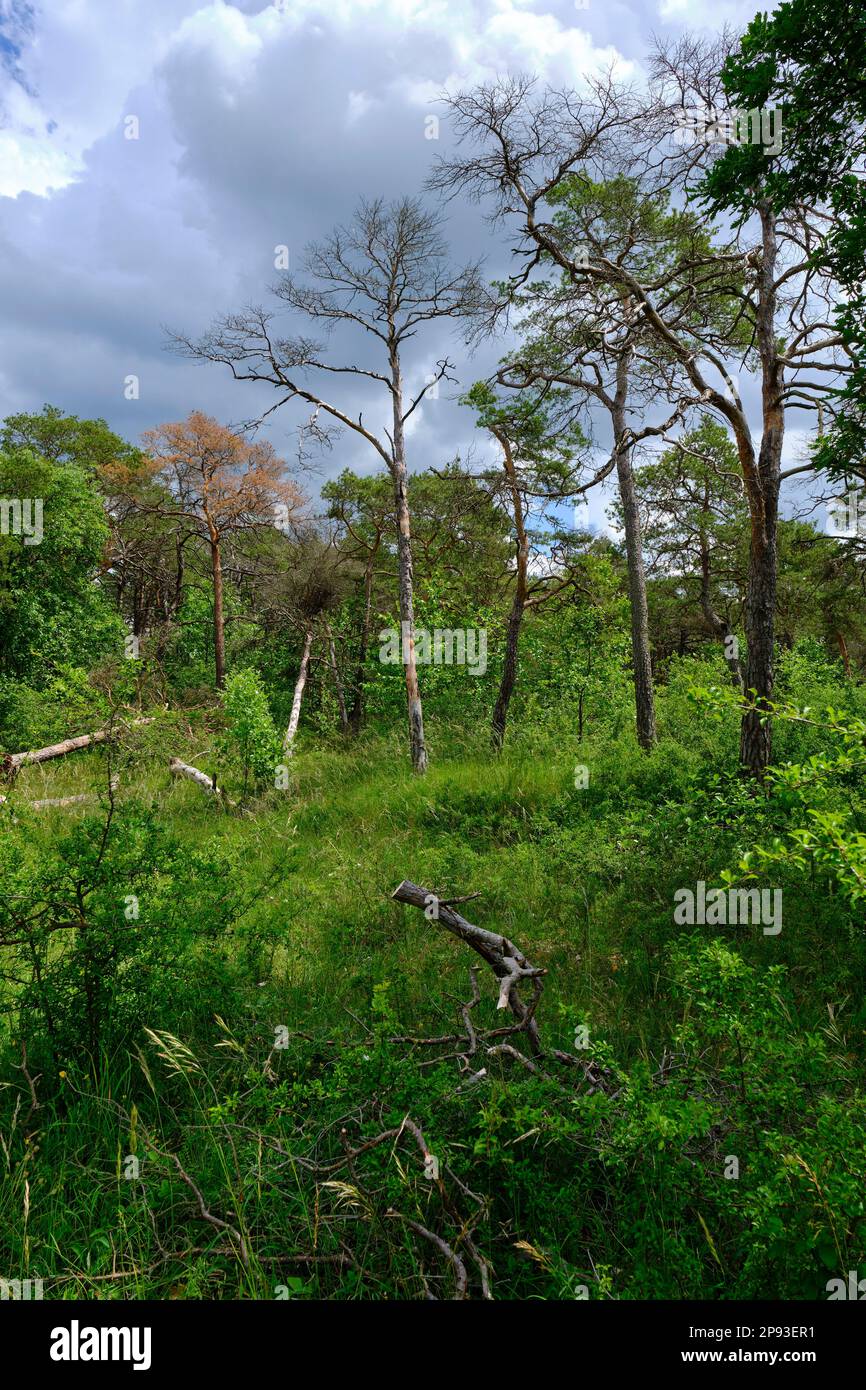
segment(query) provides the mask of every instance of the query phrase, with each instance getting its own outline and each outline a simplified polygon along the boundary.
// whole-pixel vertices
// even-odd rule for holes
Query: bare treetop
[[[489,203],[489,217],[495,222],[511,214],[533,212],[540,201],[576,166],[584,166],[589,173],[602,174],[604,160],[616,153],[620,167],[627,165],[642,107],[628,84],[616,82],[611,72],[585,79],[585,94],[539,87],[535,77],[511,75],[446,96],[447,104],[458,145],[469,151],[453,158],[440,157],[426,185],[450,199],[461,193],[471,201]]]
[[[388,465],[390,448],[364,426],[361,416],[353,419],[338,406],[323,399],[315,387],[302,384],[301,378],[316,373],[367,378],[394,390],[394,358],[423,323],[438,319],[455,319],[469,325],[489,309],[491,295],[482,278],[480,260],[455,269],[448,262],[440,213],[426,209],[418,199],[407,197],[388,203],[381,199],[360,201],[352,220],[306,250],[303,264],[310,281],[301,281],[287,272],[272,288],[277,301],[321,325],[328,336],[337,324],[355,324],[380,341],[389,356],[381,371],[349,361],[330,363],[323,343],[306,335],[281,336],[277,328],[278,311],[257,304],[220,316],[200,339],[171,333],[171,346],[184,357],[228,365],[235,379],[266,382],[285,392],[272,410],[295,399],[310,404],[313,412],[303,432],[319,444],[329,445],[334,427],[348,427],[366,439]],[[452,363],[443,358],[401,415],[404,422],[436,382],[453,379]]]

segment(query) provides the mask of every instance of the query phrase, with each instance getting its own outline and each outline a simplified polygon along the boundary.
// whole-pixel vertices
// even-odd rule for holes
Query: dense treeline
[[[52,406],[7,417],[0,430],[0,663],[3,1268],[44,1279],[53,1296],[164,1297],[816,1298],[863,1259],[866,822],[866,555],[858,526],[826,527],[826,503],[862,485],[864,224],[861,205],[866,99],[854,64],[863,13],[851,6],[846,29],[819,0],[791,0],[740,38],[657,48],[647,91],[600,79],[574,94],[511,77],[448,100],[456,143],[417,198],[361,201],[350,219],[310,248],[302,274],[277,281],[272,310],[223,307],[203,337],[176,331],[171,346],[215,371],[275,388],[274,408],[299,427],[291,466],[256,424],[243,431],[194,410],[133,440]],[[480,264],[453,265],[436,192],[477,200],[504,229],[514,273],[490,285]],[[410,421],[442,388],[462,402],[467,447],[421,471],[413,461]],[[679,111],[782,110],[784,139],[683,140]],[[314,492],[306,463],[349,444],[367,457]],[[407,354],[446,327],[454,345],[419,386]],[[488,380],[472,380],[466,341],[495,341],[501,361]],[[580,504],[609,481],[609,531],[586,527]],[[806,439],[795,461],[782,463],[787,430]],[[818,100],[828,138],[809,138]]]

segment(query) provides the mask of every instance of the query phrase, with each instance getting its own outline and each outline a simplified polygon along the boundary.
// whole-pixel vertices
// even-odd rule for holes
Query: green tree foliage
[[[866,338],[866,188],[862,175],[866,144],[866,81],[862,57],[866,48],[866,16],[859,0],[784,0],[774,12],[757,14],[746,30],[739,47],[725,63],[721,77],[731,105],[745,110],[779,108],[783,111],[783,135],[781,153],[770,160],[761,146],[747,143],[729,148],[707,175],[701,188],[707,204],[714,211],[729,209],[746,218],[764,198],[781,212],[803,200],[823,204],[832,216],[825,249],[811,254],[826,257],[845,294],[835,313],[838,328],[854,355],[855,370],[841,394],[838,420],[815,445],[815,464],[838,475],[862,474],[866,447]]]
[[[104,481],[104,470],[119,465],[133,469],[142,466],[143,453],[111,430],[103,419],[83,420],[74,415],[66,415],[57,407],[45,404],[40,414],[23,412],[7,416],[0,428],[0,450],[5,451],[27,447],[53,463],[73,465],[83,470],[97,483]]]
[[[238,759],[243,777],[243,790],[245,795],[252,780],[260,784],[270,780],[273,785],[275,771],[280,762],[280,738],[272,717],[264,689],[256,670],[249,669],[232,673],[228,678],[221,698],[227,721],[227,731],[222,745],[224,753]]]
[[[0,676],[43,685],[60,666],[90,668],[110,649],[122,650],[122,626],[103,585],[109,529],[101,497],[84,471],[74,464],[53,462],[22,446],[0,453],[0,497],[38,502],[42,510],[42,539],[31,545],[21,533],[0,535]]]

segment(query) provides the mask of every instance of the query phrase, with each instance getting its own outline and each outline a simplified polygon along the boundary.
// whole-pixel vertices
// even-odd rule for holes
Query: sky
[[[103,417],[123,436],[136,442],[144,429],[201,409],[229,425],[253,417],[275,401],[271,389],[233,382],[227,368],[183,362],[166,350],[166,328],[197,335],[220,313],[267,301],[277,246],[288,246],[291,268],[298,268],[304,247],[350,217],[359,197],[415,195],[450,137],[438,94],[512,71],[577,87],[593,69],[611,66],[639,82],[652,36],[746,25],[759,6],[749,0],[347,0],[0,0],[0,417],[49,402],[82,417]],[[455,388],[444,388],[411,417],[410,467],[440,466],[473,444],[482,458],[486,448]],[[418,388],[441,355],[451,355],[463,391],[492,368],[503,344],[488,344],[472,357],[446,327],[412,343],[404,366],[408,386]],[[456,263],[484,254],[490,276],[508,267],[507,244],[489,230],[477,208],[449,205],[445,232]],[[368,473],[379,465],[372,449],[346,435],[323,460],[318,482],[347,466]],[[269,417],[267,434],[280,453],[293,458],[298,415],[285,409]],[[388,407],[340,379],[340,404],[372,424]],[[591,498],[589,521],[604,526],[604,497]],[[429,139],[431,114],[442,118],[438,139]],[[792,461],[801,442],[794,430],[786,458]],[[130,377],[137,378],[138,399],[130,399]]]

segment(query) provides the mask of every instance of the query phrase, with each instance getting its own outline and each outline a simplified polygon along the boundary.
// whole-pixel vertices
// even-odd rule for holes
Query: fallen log
[[[105,742],[118,731],[110,728],[64,740],[58,743],[38,749],[25,751],[14,754],[4,754],[2,761],[2,769],[8,779],[16,774],[22,766],[36,764]],[[153,723],[153,718],[136,719],[127,727],[139,727]]]
[[[542,1053],[535,1013],[543,989],[542,980],[547,971],[533,967],[517,946],[506,937],[474,925],[460,915],[448,902],[422,887],[405,880],[391,894],[392,899],[432,913],[431,920],[437,921],[448,931],[473,949],[489,965],[499,982],[498,1009],[508,1008],[517,1020],[521,1031],[526,1033],[532,1051],[537,1054]],[[521,999],[517,988],[523,980],[532,980],[533,997],[528,1005]]]
[[[224,791],[217,786],[216,778],[211,778],[203,771],[185,763],[177,757],[170,757],[169,765],[172,776],[177,777],[183,777],[193,781],[207,793],[216,797],[229,807],[234,807],[236,803],[227,797]]]
[[[27,803],[31,809],[43,809],[55,807],[62,807],[89,802],[98,798],[94,794],[86,793],[66,797],[39,799]]]
[[[51,808],[64,807],[76,804],[81,804],[97,800],[99,793],[89,792],[65,797],[36,799],[21,803],[28,809],[38,810]],[[119,775],[111,777],[111,791],[115,791],[119,781]],[[8,798],[0,795],[0,804],[6,803]]]

